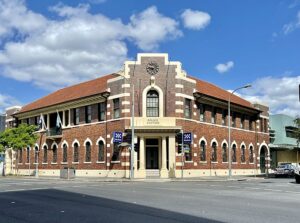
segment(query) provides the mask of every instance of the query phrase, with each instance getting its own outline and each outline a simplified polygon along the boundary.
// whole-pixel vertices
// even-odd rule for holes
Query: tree
[[[0,152],[6,150],[4,149],[10,148],[14,150],[19,150],[25,148],[29,146],[33,146],[36,142],[38,138],[38,136],[35,132],[37,127],[33,125],[22,124],[15,128],[10,128],[5,130],[4,132],[0,133]],[[17,155],[18,157],[18,152]]]

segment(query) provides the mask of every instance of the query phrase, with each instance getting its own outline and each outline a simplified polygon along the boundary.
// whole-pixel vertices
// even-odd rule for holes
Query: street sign
[[[113,143],[121,143],[123,139],[123,133],[121,132],[113,132]]]
[[[190,132],[188,133],[183,133],[183,139],[184,143],[192,143],[192,133]]]

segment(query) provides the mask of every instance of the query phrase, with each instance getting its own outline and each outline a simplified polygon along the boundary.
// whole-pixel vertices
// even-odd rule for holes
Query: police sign
[[[183,139],[184,143],[192,143],[192,133],[190,132],[188,133],[183,133]]]
[[[121,132],[113,132],[113,143],[121,143],[123,138],[123,133]]]

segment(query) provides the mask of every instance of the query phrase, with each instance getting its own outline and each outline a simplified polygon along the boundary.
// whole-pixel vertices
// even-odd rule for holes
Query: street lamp
[[[231,160],[231,124],[230,107],[230,103],[231,97],[234,93],[235,92],[241,89],[247,88],[251,87],[251,84],[247,84],[247,85],[237,88],[233,91],[231,93],[229,96],[228,105],[228,150],[229,148],[228,153],[228,165],[229,173],[229,177],[230,179],[232,175]]]

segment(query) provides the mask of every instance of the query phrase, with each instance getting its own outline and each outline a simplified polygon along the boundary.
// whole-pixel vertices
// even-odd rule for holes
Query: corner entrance
[[[146,169],[159,169],[159,144],[158,139],[146,139]]]

